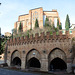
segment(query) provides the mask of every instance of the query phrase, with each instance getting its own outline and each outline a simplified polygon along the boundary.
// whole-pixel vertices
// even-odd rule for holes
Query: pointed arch
[[[64,61],[65,64],[66,62],[67,57],[66,59],[66,53],[62,50],[59,48],[53,48],[55,49],[51,50],[48,56],[48,68],[50,71],[50,67],[51,65],[50,64],[53,59],[58,58]],[[58,61],[58,60],[57,59],[57,61]]]
[[[18,50],[14,50],[11,55],[11,66],[16,66],[14,65],[21,66],[21,55],[19,51]]]
[[[28,61],[33,58],[37,59],[37,61],[38,59],[40,63],[41,57],[40,52],[39,51],[35,49],[32,49],[28,51],[26,55],[26,66],[25,64],[26,68],[28,68],[28,64],[29,62]],[[35,61],[34,59],[33,61]]]
[[[58,53],[57,58],[58,56],[59,54],[60,56],[59,57],[63,57],[61,56],[62,54],[61,55],[59,53],[63,53],[64,57],[65,57],[64,61],[65,59],[66,61],[66,53],[61,49],[57,47],[53,49],[49,52],[48,57],[49,58],[53,51],[54,52],[55,51],[56,52],[56,50],[59,50],[57,52],[60,52]],[[57,54],[55,54],[55,55],[56,55]],[[62,59],[63,58],[61,58],[61,59]]]

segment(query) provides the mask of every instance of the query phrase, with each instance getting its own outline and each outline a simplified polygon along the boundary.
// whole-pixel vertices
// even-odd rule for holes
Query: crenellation
[[[69,35],[70,34],[69,31],[66,31],[66,35]]]
[[[45,38],[45,35],[43,31],[40,35],[40,38],[41,40]]]
[[[21,39],[22,43],[24,40],[24,36],[22,36]]]
[[[50,39],[50,32],[47,32],[46,34],[46,38],[49,39]]]
[[[20,37],[17,37],[17,44],[20,40]]]
[[[41,41],[39,42],[46,40],[44,41],[51,40],[52,43],[54,39],[54,41],[58,40],[61,41],[61,39],[64,43],[64,40],[68,40],[72,38],[73,37],[75,36],[73,34],[69,34],[69,31],[66,31],[65,35],[62,34],[62,30],[61,32],[60,30],[58,35],[56,35],[56,32],[53,32],[52,36],[49,31],[48,33],[47,31],[46,36],[44,32],[40,33],[40,35],[39,37],[39,33],[36,33],[34,38],[33,35],[30,35],[30,37],[26,36],[25,35],[25,39],[24,36],[15,38],[12,39],[12,38],[8,40],[7,44],[8,42],[8,46],[10,43],[10,45],[15,44],[13,45],[17,44],[25,42],[25,43],[29,44],[31,42],[35,42],[39,43],[36,41]],[[74,31],[73,32],[74,34]]]
[[[13,41],[12,37],[10,40],[10,43],[14,42]]]
[[[35,40],[38,40],[39,36],[39,34],[37,32],[35,35]]]
[[[56,36],[56,32],[53,32],[53,37],[55,40]]]
[[[27,36],[25,36],[25,40],[24,40],[26,43],[29,39],[29,37]]]
[[[63,35],[61,30],[60,32],[59,30],[59,35],[62,36]]]
[[[32,42],[33,38],[33,35],[30,35],[30,39]]]
[[[14,44],[16,42],[16,38],[14,38],[12,40]]]

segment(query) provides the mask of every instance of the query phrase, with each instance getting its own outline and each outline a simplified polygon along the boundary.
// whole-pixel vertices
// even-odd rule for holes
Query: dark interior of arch
[[[21,59],[19,57],[15,57],[13,60],[12,64],[15,66],[15,65],[20,66],[21,66]]]
[[[56,58],[52,60],[50,64],[50,70],[56,70],[57,69],[62,70],[66,70],[67,69],[67,65],[66,64],[63,60],[59,58]]]
[[[40,63],[38,59],[33,57],[33,58],[30,59],[27,64],[29,65],[27,65],[29,69],[31,67],[36,68],[40,68],[41,67]]]

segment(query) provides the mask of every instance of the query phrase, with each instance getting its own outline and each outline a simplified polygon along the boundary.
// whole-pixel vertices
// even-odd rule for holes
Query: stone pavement
[[[37,75],[39,74],[28,73],[16,71],[12,70],[4,69],[0,68],[0,75]]]
[[[37,73],[33,72],[29,73],[31,72],[27,73],[29,72],[24,72],[12,70],[0,68],[0,75],[75,75],[73,74],[63,74],[59,73],[55,74],[49,74],[47,73],[48,74],[44,73]]]

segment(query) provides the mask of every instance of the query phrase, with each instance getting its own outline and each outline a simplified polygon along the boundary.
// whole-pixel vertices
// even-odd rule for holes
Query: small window
[[[37,11],[34,12],[37,13]]]
[[[64,31],[61,32],[64,33]]]
[[[65,34],[65,31],[62,31],[62,34]]]
[[[34,18],[34,13],[33,16]]]
[[[70,31],[70,34],[72,34],[72,31]]]
[[[34,21],[34,18],[33,19]]]

